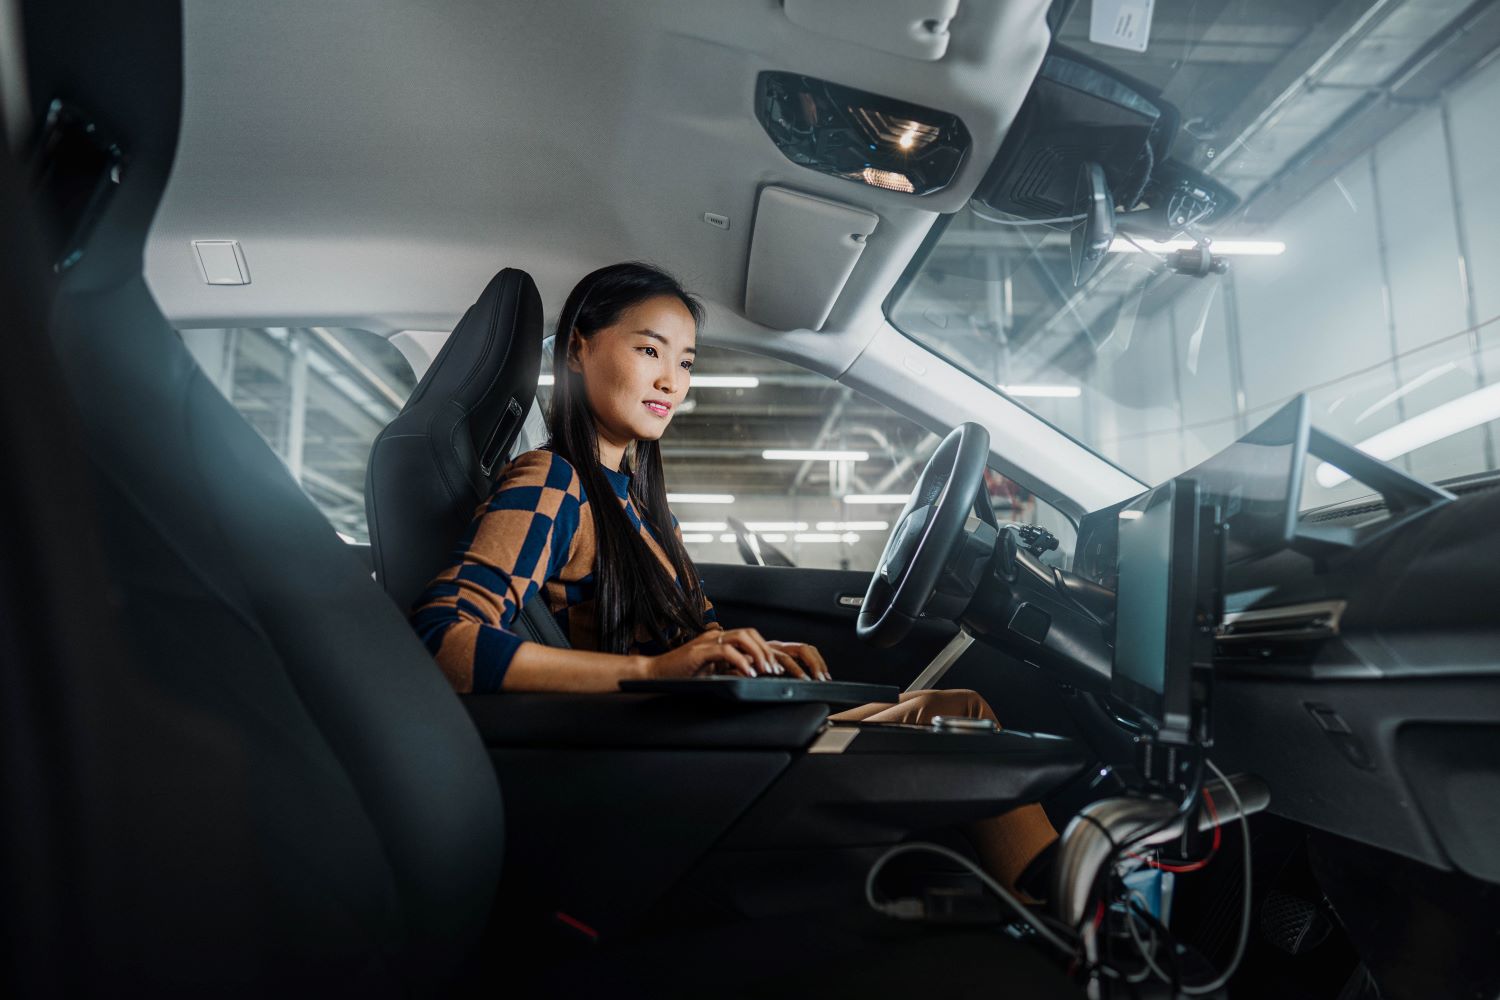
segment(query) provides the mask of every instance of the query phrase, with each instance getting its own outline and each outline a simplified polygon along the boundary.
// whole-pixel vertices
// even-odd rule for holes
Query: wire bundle
[[[1101,869],[1090,897],[1094,902],[1078,925],[1072,927],[1025,903],[964,856],[944,846],[919,841],[892,847],[871,865],[865,884],[866,901],[874,910],[898,919],[922,919],[926,916],[920,899],[880,900],[875,893],[876,878],[889,862],[900,855],[918,852],[936,854],[961,866],[975,877],[1040,938],[1071,960],[1070,974],[1096,975],[1129,983],[1139,983],[1154,976],[1169,985],[1173,995],[1200,996],[1216,992],[1229,982],[1244,956],[1251,920],[1251,852],[1248,819],[1236,788],[1212,762],[1200,757],[1187,795],[1173,814],[1117,843],[1099,826],[1111,843],[1111,855]],[[1240,930],[1232,957],[1220,974],[1205,982],[1183,983],[1176,959],[1176,941],[1169,929],[1143,907],[1138,893],[1126,892],[1118,883],[1118,867],[1126,857],[1166,872],[1187,873],[1201,870],[1211,862],[1221,845],[1221,829],[1216,805],[1201,784],[1203,764],[1219,778],[1232,799],[1241,828],[1244,876]],[[1162,861],[1133,853],[1131,849],[1190,813],[1201,795],[1213,822],[1213,840],[1209,853],[1201,859],[1179,863]],[[1125,926],[1139,961],[1123,968],[1112,954],[1099,955],[1098,937],[1113,903],[1122,905]],[[1149,931],[1149,937],[1142,936],[1141,924]],[[1159,957],[1166,955],[1165,969]]]

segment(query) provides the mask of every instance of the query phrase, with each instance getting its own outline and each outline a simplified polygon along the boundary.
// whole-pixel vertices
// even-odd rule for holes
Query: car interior
[[[0,298],[8,318],[0,377],[0,613],[3,981],[7,995],[674,996],[1500,997],[1500,625],[1490,600],[1500,564],[1500,251],[1491,118],[1500,99],[1500,4],[1453,0],[761,0],[326,2],[0,0]],[[818,647],[834,680],[711,677],[625,682],[613,693],[455,693],[406,618],[513,457],[543,445],[558,311],[581,275],[619,260],[650,260],[678,276],[707,308],[693,390],[662,442],[674,513],[720,622]],[[1038,896],[998,885],[961,831],[972,822],[1039,801],[1060,834]],[[978,691],[1001,718],[893,726],[829,720],[842,709],[932,687]],[[563,648],[569,641],[538,597],[513,626],[525,640]]]

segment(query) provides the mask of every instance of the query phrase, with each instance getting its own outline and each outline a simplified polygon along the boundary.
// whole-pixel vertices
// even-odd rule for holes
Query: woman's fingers
[[[770,645],[753,629],[744,628],[731,630],[725,633],[725,643],[744,651],[752,660],[758,672],[773,675],[781,673],[783,669],[776,663]]]
[[[795,679],[813,679],[796,658],[786,652],[772,648],[772,654],[777,664],[785,674]]]
[[[804,643],[771,641],[772,647],[796,658],[804,669],[809,677],[820,680],[832,680],[831,673],[821,655],[814,646]]]

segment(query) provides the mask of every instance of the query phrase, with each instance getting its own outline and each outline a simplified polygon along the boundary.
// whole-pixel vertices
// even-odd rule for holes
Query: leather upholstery
[[[121,182],[77,266],[62,276],[49,331],[70,414],[56,425],[58,448],[76,437],[75,461],[92,489],[79,530],[50,539],[35,572],[67,579],[72,601],[37,616],[37,627],[93,630],[113,643],[116,659],[56,664],[66,677],[98,674],[111,706],[80,735],[71,700],[45,720],[58,739],[84,737],[89,765],[109,774],[93,816],[60,832],[70,861],[68,889],[51,918],[68,934],[68,992],[167,995],[410,995],[437,992],[456,975],[490,914],[503,850],[503,816],[497,780],[473,725],[406,622],[260,438],[197,367],[141,279],[144,241],[174,154],[181,103],[181,9],[174,0],[45,0],[24,9],[34,112],[62,93],[109,126],[128,154]],[[96,537],[109,589],[87,588],[88,573],[75,573],[74,550],[83,537]],[[90,695],[86,679],[68,697]]]
[[[427,584],[449,559],[452,547],[492,488],[494,476],[506,463],[534,398],[541,353],[542,303],[534,281],[523,271],[505,268],[495,276],[460,321],[396,418],[375,439],[367,469],[366,505],[376,577],[402,610],[409,610]]]

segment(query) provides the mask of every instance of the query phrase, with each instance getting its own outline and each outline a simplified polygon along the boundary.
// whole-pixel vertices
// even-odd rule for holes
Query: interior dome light
[[[861,174],[863,181],[867,184],[885,189],[909,193],[914,193],[915,188],[910,179],[898,172],[881,170],[870,167],[866,167]]]
[[[757,78],[756,115],[769,136],[788,159],[810,169],[892,191],[922,195],[941,190],[952,182],[972,145],[966,128],[956,115],[793,73],[766,71]]]

